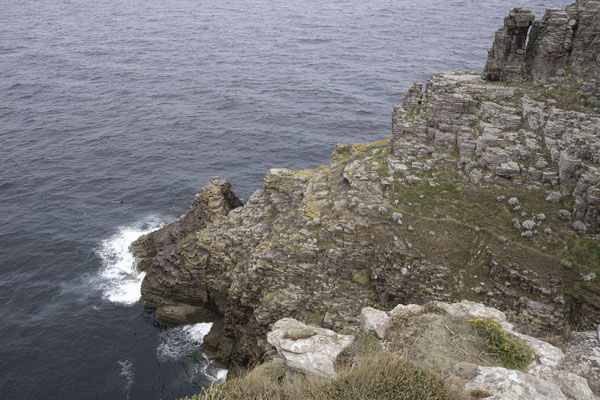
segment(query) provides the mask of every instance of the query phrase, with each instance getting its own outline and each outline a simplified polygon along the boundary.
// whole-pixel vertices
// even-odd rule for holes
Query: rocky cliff
[[[270,347],[264,338],[271,325],[284,316],[336,330],[357,325],[360,310],[367,305],[388,309],[398,304],[471,299],[499,308],[526,333],[542,336],[568,327],[594,330],[600,319],[600,247],[597,233],[600,222],[600,115],[598,107],[600,9],[596,1],[580,1],[564,10],[549,10],[541,21],[534,23],[530,11],[514,9],[497,35],[482,78],[482,73],[435,74],[425,85],[415,84],[394,111],[391,136],[379,142],[363,145],[336,145],[330,165],[311,170],[272,169],[264,179],[264,188],[255,192],[243,207],[227,181],[216,177],[197,195],[188,212],[170,224],[137,240],[132,246],[147,274],[142,285],[142,295],[162,319],[180,322],[219,319],[220,333],[215,331],[205,339],[222,360],[238,366],[262,359]]]

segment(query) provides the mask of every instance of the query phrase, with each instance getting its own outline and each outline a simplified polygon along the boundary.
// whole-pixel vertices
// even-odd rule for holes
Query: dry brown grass
[[[311,376],[297,375],[286,377],[284,368],[281,361],[272,361],[256,368],[244,376],[229,380],[224,383],[210,388],[206,393],[186,398],[186,400],[397,400],[455,400],[464,399],[461,394],[454,392],[447,388],[440,377],[415,366],[407,360],[400,357],[379,352],[376,352],[363,356],[354,363],[341,369],[336,378],[330,379]]]
[[[476,332],[466,319],[460,319],[452,317],[444,313],[428,312],[414,317],[399,316],[399,318],[393,318],[392,326],[388,329],[386,339],[387,349],[408,359],[418,365],[431,370],[445,378],[451,373],[456,363],[461,362],[467,362],[480,365],[500,365],[487,351],[485,339]]]

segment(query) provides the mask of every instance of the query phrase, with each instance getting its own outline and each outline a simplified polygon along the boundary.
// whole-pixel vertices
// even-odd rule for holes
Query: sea
[[[436,71],[482,70],[496,30],[514,4],[514,0],[419,0],[305,0],[301,2],[271,0],[0,0],[0,399],[145,399],[175,399],[196,393],[223,380],[228,372],[214,366],[203,353],[203,338],[212,324],[173,326],[160,322],[139,298],[142,277],[127,246],[141,234],[154,230],[185,212],[192,199],[213,176],[228,178],[243,202],[261,186],[266,172],[275,167],[306,169],[329,163],[334,144],[378,141],[390,133],[392,108],[414,81],[424,81]],[[565,7],[558,0],[528,0],[523,3],[541,17],[546,7]]]

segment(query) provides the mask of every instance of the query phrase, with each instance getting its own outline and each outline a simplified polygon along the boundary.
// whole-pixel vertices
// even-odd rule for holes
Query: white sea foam
[[[225,381],[226,378],[228,373],[228,370],[224,369],[217,369],[217,371],[215,377],[214,377],[216,382],[220,382]]]
[[[129,396],[134,380],[133,365],[128,359],[123,361],[116,361],[121,366],[121,370],[119,375],[124,377],[125,380],[124,385],[124,389],[127,400]]]
[[[128,305],[134,304],[141,299],[141,286],[145,273],[137,270],[135,258],[128,248],[130,244],[140,236],[144,234],[160,228],[164,223],[157,218],[152,217],[133,226],[120,228],[117,233],[102,241],[99,248],[97,249],[97,253],[102,260],[103,266],[97,279],[92,279],[102,291],[104,298],[112,302]]]
[[[213,323],[199,323],[197,324],[177,327],[166,330],[161,333],[161,339],[162,343],[157,347],[157,358],[162,362],[172,360],[176,360],[186,356],[189,356],[198,351],[199,347],[203,342],[203,338],[211,329]]]
[[[157,357],[160,362],[178,361],[189,365],[187,374],[191,382],[195,381],[200,375],[208,378],[214,382],[220,382],[225,380],[227,375],[227,370],[214,367],[209,359],[202,351],[202,345],[205,335],[209,333],[213,323],[198,323],[198,324],[183,326],[167,329],[161,333],[161,343],[157,349]]]

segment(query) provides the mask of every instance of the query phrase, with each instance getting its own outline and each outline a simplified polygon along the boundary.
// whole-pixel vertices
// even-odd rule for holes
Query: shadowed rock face
[[[513,9],[504,21],[504,26],[497,31],[495,35],[495,40],[492,48],[489,52],[488,59],[483,74],[484,79],[492,81],[498,81],[515,83],[524,81],[526,75],[525,60],[527,36],[530,27],[535,19],[535,15],[528,9],[519,7]]]
[[[575,3],[565,8],[570,19],[576,21],[572,43],[570,58],[571,73],[581,77],[594,78],[600,81],[600,1],[579,0]],[[596,86],[596,95],[600,94],[600,86]]]
[[[398,304],[471,299],[504,310],[511,320],[533,335],[559,331],[568,323],[583,329],[595,328],[600,317],[599,284],[582,277],[600,273],[597,230],[600,224],[600,113],[580,103],[577,92],[566,97],[561,85],[500,84],[487,82],[474,73],[434,74],[423,93],[421,83],[409,90],[401,106],[394,107],[392,133],[388,139],[366,145],[337,145],[331,165],[312,170],[272,169],[264,179],[264,188],[255,192],[243,207],[226,180],[214,177],[185,214],[172,223],[139,239],[131,246],[147,274],[142,285],[142,298],[157,309],[157,316],[172,321],[186,322],[217,317],[223,334],[211,333],[205,341],[218,350],[221,359],[237,366],[260,360],[271,348],[265,338],[270,326],[284,316],[338,331],[359,324],[358,314],[363,307],[390,308]],[[525,10],[517,9],[507,20],[496,41],[486,72],[503,79],[520,79],[525,65],[524,37],[533,17]],[[593,18],[587,23],[588,10],[578,11],[569,60],[578,60],[576,45],[595,52],[597,39],[580,31],[591,32],[597,24]],[[533,54],[543,54],[539,45]],[[551,13],[544,23],[555,20]],[[550,30],[538,28],[539,35]],[[582,60],[598,56],[586,54]]]
[[[592,79],[600,79],[600,9],[598,1],[580,0],[564,9],[548,9],[541,20],[533,22],[535,17],[528,9],[514,8],[505,19],[505,25],[497,31],[493,46],[489,53],[483,76],[485,80],[512,83],[523,82],[529,74],[536,81],[545,82],[550,79],[563,77],[568,72],[574,77],[588,81]],[[590,90],[598,95],[600,88],[596,82],[592,82]],[[534,23],[528,38],[529,27]]]
[[[536,80],[545,81],[550,77],[556,76],[562,68],[561,75],[565,74],[564,69],[567,65],[569,55],[571,51],[574,29],[576,26],[576,20],[570,19],[566,12],[560,9],[548,9],[542,20],[535,22],[532,29],[527,50],[527,69]]]

